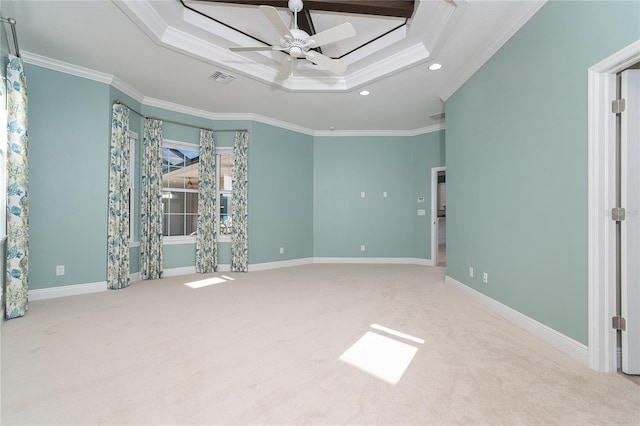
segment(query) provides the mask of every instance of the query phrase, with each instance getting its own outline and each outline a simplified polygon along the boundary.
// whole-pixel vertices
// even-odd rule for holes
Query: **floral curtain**
[[[144,126],[144,134],[142,160],[141,185],[141,233],[140,244],[141,278],[149,280],[161,278],[163,271],[162,238],[162,121],[153,119],[145,119]]]
[[[28,308],[29,234],[28,218],[29,196],[27,109],[26,79],[24,72],[24,65],[22,59],[9,54],[6,72],[7,76],[7,96],[8,106],[7,129],[7,224],[6,269],[6,304],[5,317],[9,319],[24,316]]]
[[[129,286],[130,257],[129,252],[129,232],[130,214],[129,205],[130,157],[128,136],[130,111],[127,107],[114,102],[112,111],[109,176],[108,201],[107,260],[107,285],[109,289],[119,289]]]
[[[248,205],[248,132],[244,131],[240,131],[235,134],[234,152],[233,182],[232,189],[232,225],[231,248],[231,270],[237,272],[248,272],[248,237],[247,233]]]
[[[200,134],[199,167],[198,172],[199,176],[198,211],[196,245],[196,272],[201,273],[206,273],[215,272],[217,268],[217,231],[216,227],[217,207],[216,180],[216,156],[213,135],[213,131],[201,129]]]

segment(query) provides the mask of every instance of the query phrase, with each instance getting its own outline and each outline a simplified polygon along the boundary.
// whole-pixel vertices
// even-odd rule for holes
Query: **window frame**
[[[199,144],[195,144],[182,141],[167,139],[162,139],[162,148],[168,147],[169,148],[189,150],[188,151],[200,153],[200,148]],[[195,243],[197,234],[192,235],[185,235],[163,236],[163,245]],[[181,192],[199,194],[199,184],[197,190],[183,188],[166,188],[162,185],[162,191],[171,190],[177,190]],[[163,210],[163,228],[164,226],[164,216],[165,214]],[[164,227],[163,229],[163,233],[164,235]]]
[[[135,224],[137,217],[135,190],[136,186],[136,180],[138,176],[136,172],[137,148],[139,137],[138,133],[130,130],[128,135],[129,141],[129,151],[130,156],[129,171],[129,241],[129,247],[135,247],[140,245],[139,234],[135,234]]]
[[[221,159],[221,155],[231,155],[233,159],[233,147],[216,147],[216,188],[217,204],[219,204],[220,196],[222,194],[227,194],[232,195],[232,190],[228,191],[220,190],[219,185],[220,181]],[[216,225],[217,235],[217,241],[222,242],[231,242],[231,234],[221,234],[220,210],[221,206],[217,205]],[[228,213],[231,215],[231,212]]]

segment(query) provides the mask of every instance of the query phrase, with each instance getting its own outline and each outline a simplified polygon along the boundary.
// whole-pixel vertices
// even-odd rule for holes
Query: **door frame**
[[[438,265],[438,214],[437,207],[438,173],[446,170],[446,166],[440,166],[431,168],[431,254],[433,267]]]
[[[615,177],[616,165],[615,144],[609,143],[616,138],[616,117],[611,111],[611,103],[616,97],[616,74],[633,64],[640,61],[640,39],[591,67],[588,71],[588,328],[589,368],[606,372],[615,372],[618,366],[617,333],[611,326],[611,318],[616,315],[616,262],[615,255],[616,233],[615,223],[611,218],[611,210],[615,205]]]

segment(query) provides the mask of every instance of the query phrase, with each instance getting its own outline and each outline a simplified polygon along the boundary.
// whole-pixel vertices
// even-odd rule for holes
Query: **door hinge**
[[[621,114],[625,109],[625,99],[620,99],[616,100],[612,100],[612,113],[617,114]]]
[[[615,316],[613,317],[612,318],[612,328],[613,328],[618,331],[625,331],[626,329],[626,319],[621,316]]]
[[[625,209],[620,207],[616,207],[611,209],[612,220],[618,222],[624,221],[626,218],[626,213]]]

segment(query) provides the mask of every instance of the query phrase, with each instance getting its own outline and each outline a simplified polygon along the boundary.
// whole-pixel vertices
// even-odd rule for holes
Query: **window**
[[[129,176],[129,222],[129,232],[130,246],[136,243],[138,239],[135,231],[135,215],[136,211],[135,207],[136,205],[135,200],[136,176],[137,178],[136,169],[136,142],[139,136],[134,132],[130,130],[129,135],[130,161]]]
[[[199,179],[198,177],[199,149],[197,145],[186,144],[178,142],[164,140],[163,147],[162,170],[163,174],[162,182],[163,190],[162,198],[163,204],[163,237],[195,236],[197,223],[198,191]]]
[[[232,182],[233,160],[233,148],[219,148],[216,150],[217,174],[217,178],[218,186],[217,186],[219,202],[219,218],[218,222],[219,230],[218,235],[222,237],[231,235],[231,218],[232,196]]]
[[[195,145],[165,140],[163,144],[163,193],[162,197],[163,205],[163,237],[174,237],[195,236],[197,228],[198,196],[199,176],[198,172],[199,160],[199,147]],[[219,236],[221,241],[228,240],[231,234],[232,183],[233,161],[233,148],[216,148],[216,164],[219,217],[217,222]]]

